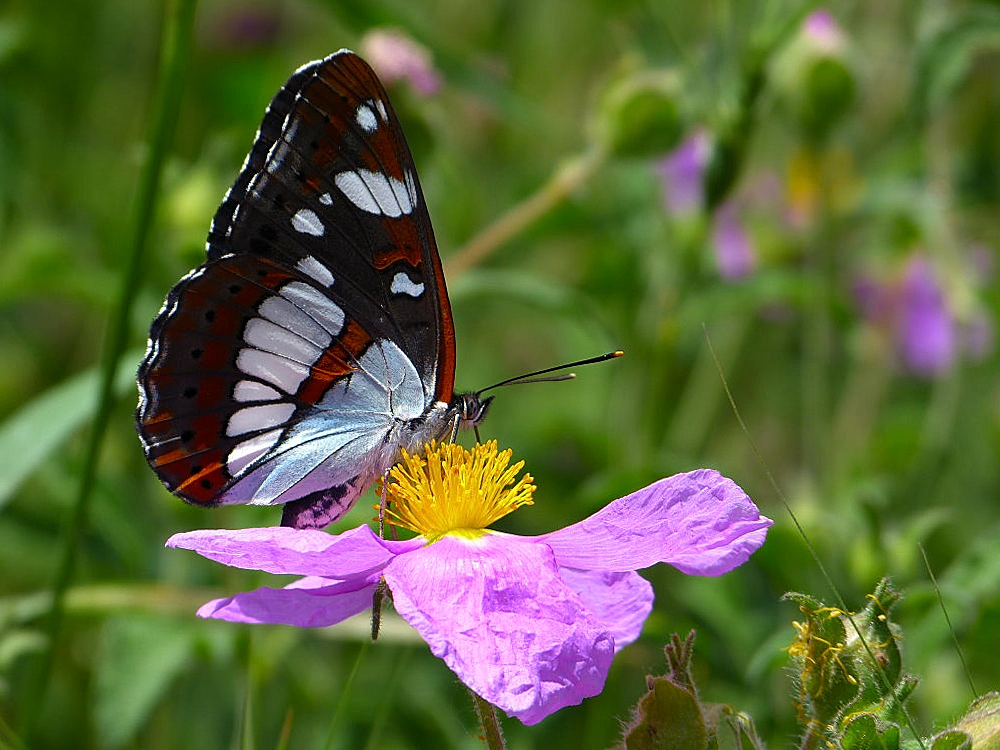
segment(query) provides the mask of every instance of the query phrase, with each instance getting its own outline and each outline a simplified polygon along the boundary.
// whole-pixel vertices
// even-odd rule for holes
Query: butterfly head
[[[481,398],[479,393],[466,393],[456,395],[454,403],[457,408],[459,417],[459,426],[466,429],[477,427],[485,418],[493,397]]]

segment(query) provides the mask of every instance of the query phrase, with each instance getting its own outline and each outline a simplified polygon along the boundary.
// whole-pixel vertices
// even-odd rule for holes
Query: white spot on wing
[[[334,278],[329,268],[314,257],[310,255],[300,260],[296,265],[296,269],[312,278],[325,287],[330,287],[334,282]]]
[[[281,295],[302,311],[306,311],[310,317],[332,336],[338,335],[343,327],[345,318],[343,310],[331,300],[312,286],[301,282],[290,282],[282,288]]]
[[[276,427],[285,423],[295,410],[294,404],[288,403],[276,403],[264,405],[244,407],[233,414],[227,423],[226,434],[230,437]]]
[[[258,401],[265,401],[274,400],[280,398],[280,393],[271,387],[257,381],[245,380],[241,380],[236,385],[234,391],[234,399],[239,402]]]
[[[333,201],[331,195],[328,193],[323,193],[319,198],[319,202],[324,205],[332,205]]]
[[[324,225],[313,210],[303,208],[297,211],[292,217],[291,222],[293,228],[299,232],[308,234],[319,237],[324,235],[325,231]]]
[[[248,439],[237,444],[227,458],[227,468],[230,474],[234,476],[238,474],[248,465],[271,449],[278,441],[282,432],[279,428]]]
[[[302,382],[309,373],[309,367],[272,353],[244,347],[238,354],[236,363],[239,370],[245,374],[269,382],[288,394],[294,394]]]
[[[244,330],[244,340],[251,346],[263,351],[273,353],[305,365],[311,365],[317,361],[322,353],[321,349],[312,343],[283,327],[263,318],[253,318],[247,324]]]
[[[383,101],[379,100],[375,100],[374,103],[379,115],[383,121],[387,121],[388,117],[385,105]]]
[[[380,214],[390,217],[397,217],[410,213],[413,209],[414,203],[407,185],[394,177],[364,169],[340,172],[333,180],[338,188],[355,206],[369,213]]]
[[[423,282],[415,283],[403,272],[397,272],[391,281],[390,291],[395,294],[405,294],[417,298],[424,294],[425,286]]]
[[[321,348],[327,347],[336,332],[332,332],[325,328],[310,314],[301,309],[284,296],[276,296],[266,300],[258,307],[258,312],[261,317],[271,321],[287,330],[292,331]]]
[[[355,114],[356,123],[367,133],[372,133],[377,129],[378,123],[375,112],[367,104],[363,103],[357,107]]]

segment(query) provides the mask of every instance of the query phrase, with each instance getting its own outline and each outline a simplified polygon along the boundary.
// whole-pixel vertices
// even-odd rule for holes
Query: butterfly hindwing
[[[299,69],[271,102],[244,167],[217,212],[208,237],[208,261],[176,284],[151,328],[149,349],[139,372],[140,402],[137,419],[148,460],[167,486],[189,502],[207,505],[225,503],[286,504],[284,524],[321,527],[340,516],[397,457],[400,448],[447,436],[459,421],[452,395],[454,375],[454,335],[443,275],[413,161],[385,91],[368,65],[352,53],[343,51]]]

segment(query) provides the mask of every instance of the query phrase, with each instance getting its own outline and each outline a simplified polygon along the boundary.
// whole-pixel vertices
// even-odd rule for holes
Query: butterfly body
[[[443,274],[412,158],[382,85],[367,64],[347,50],[300,68],[272,100],[244,166],[216,213],[209,234],[206,261],[174,286],[151,327],[148,351],[139,371],[138,429],[148,461],[168,488],[192,504],[284,504],[283,524],[320,528],[342,516],[374,481],[398,460],[402,448],[414,452],[430,440],[452,439],[459,428],[479,424],[489,403],[472,394],[454,395],[454,332]]]

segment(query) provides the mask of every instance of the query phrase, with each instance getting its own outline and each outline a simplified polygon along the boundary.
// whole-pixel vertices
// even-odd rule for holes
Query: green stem
[[[506,750],[507,746],[505,741],[496,708],[469,688],[469,692],[472,697],[482,732],[482,737],[487,748],[491,750]]]
[[[33,684],[29,686],[29,698],[26,708],[26,737],[33,738],[37,732],[58,646],[65,606],[65,595],[75,569],[79,539],[85,527],[104,435],[114,410],[114,376],[129,337],[129,320],[140,276],[141,264],[158,197],[162,167],[173,134],[191,40],[196,0],[176,0],[165,14],[160,72],[151,124],[148,154],[140,175],[137,191],[132,239],[109,322],[101,365],[101,374],[95,414],[86,446],[80,478],[71,512],[62,533],[61,553],[52,587],[52,603],[45,625],[48,644]]]
[[[324,750],[330,750],[334,745],[344,713],[347,708],[353,684],[366,653],[370,642],[364,641],[361,645],[354,663],[348,675],[334,710],[327,735],[326,741],[323,746]]]
[[[859,354],[852,363],[836,407],[833,411],[834,416],[831,431],[832,438],[830,471],[833,476],[843,476],[852,469],[857,461],[868,454],[877,421],[891,384],[892,372],[891,356],[892,344],[886,332],[870,328],[862,332],[859,347]]]
[[[812,292],[804,308],[802,382],[802,442],[805,452],[805,464],[822,496],[829,497],[830,488],[830,430],[831,422],[830,399],[830,366],[833,335],[830,290],[835,287],[833,255],[828,242],[830,209],[826,197],[829,191],[829,181],[824,164],[825,155],[807,144],[804,156],[812,167],[818,198],[814,230],[808,247],[805,268],[807,287]]]
[[[717,410],[724,400],[724,390],[720,386],[720,376],[716,361],[721,365],[723,377],[727,377],[731,373],[751,329],[753,318],[748,313],[737,317],[714,322],[710,331],[706,327],[705,336],[710,337],[714,345],[716,357],[704,346],[688,377],[673,417],[667,430],[659,455],[663,455],[663,451],[677,451],[684,455],[698,455],[705,443]]]
[[[603,151],[595,148],[565,160],[553,173],[549,180],[533,194],[509,210],[471,239],[447,264],[448,276],[454,277],[476,266],[516,235],[567,198],[576,188],[587,180],[604,162],[606,157]]]
[[[799,750],[813,750],[819,745],[821,738],[820,732],[818,731],[814,722],[810,722],[802,741],[799,746]]]

